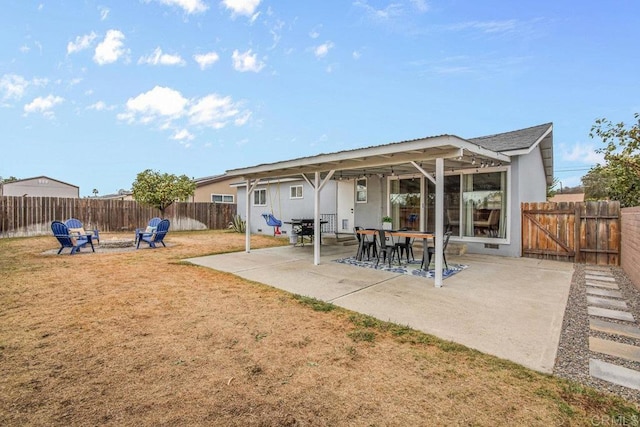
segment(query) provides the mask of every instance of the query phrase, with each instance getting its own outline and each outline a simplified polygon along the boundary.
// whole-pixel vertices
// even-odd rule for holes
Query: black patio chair
[[[377,267],[382,256],[383,264],[387,258],[390,268],[394,257],[394,253],[398,258],[399,262],[398,247],[394,244],[392,235],[387,236],[385,230],[380,229],[378,232],[378,250],[376,263],[376,267]],[[387,243],[387,238],[389,239],[389,243]]]
[[[431,262],[432,257],[435,255],[435,247],[430,246],[424,250],[423,255],[421,266],[421,270],[423,268],[425,261],[425,253],[427,256],[427,262],[425,268],[427,270]],[[445,237],[443,245],[443,258],[445,265],[445,267],[448,271],[448,265],[446,259],[446,254],[445,256],[447,246],[451,235],[452,235],[452,231],[447,231],[444,235]],[[435,241],[435,236],[434,239]]]

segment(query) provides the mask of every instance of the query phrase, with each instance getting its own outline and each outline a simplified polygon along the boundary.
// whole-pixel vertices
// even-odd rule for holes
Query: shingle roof
[[[488,149],[495,151],[502,152],[515,150],[528,149],[532,147],[549,129],[553,123],[547,123],[536,126],[519,130],[469,139],[469,141]]]

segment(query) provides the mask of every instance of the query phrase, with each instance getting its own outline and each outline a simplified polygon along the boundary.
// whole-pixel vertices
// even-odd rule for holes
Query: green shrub
[[[241,233],[245,233],[246,229],[246,221],[242,220],[240,215],[236,215],[229,224],[228,229],[230,229],[234,231],[235,232]]]

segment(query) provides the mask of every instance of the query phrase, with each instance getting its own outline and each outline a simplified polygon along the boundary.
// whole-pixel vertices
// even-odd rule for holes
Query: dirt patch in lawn
[[[79,255],[44,255],[58,244],[53,237],[0,240],[0,370],[0,425],[254,425],[258,426],[347,425],[581,425],[618,416],[631,420],[639,414],[632,404],[427,335],[318,302],[301,298],[228,274],[180,262],[186,258],[243,249],[245,236],[224,231],[169,233],[166,248],[92,253],[84,250]],[[280,244],[284,241],[258,235],[251,239],[254,248]],[[116,234],[100,238],[129,238]]]

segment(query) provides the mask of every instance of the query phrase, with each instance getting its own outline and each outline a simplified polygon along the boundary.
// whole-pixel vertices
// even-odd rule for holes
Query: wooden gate
[[[566,202],[558,203],[548,202],[546,203],[522,203],[521,207],[522,241],[522,254],[526,257],[560,260],[582,263],[602,265],[620,265],[620,207],[619,202]]]

